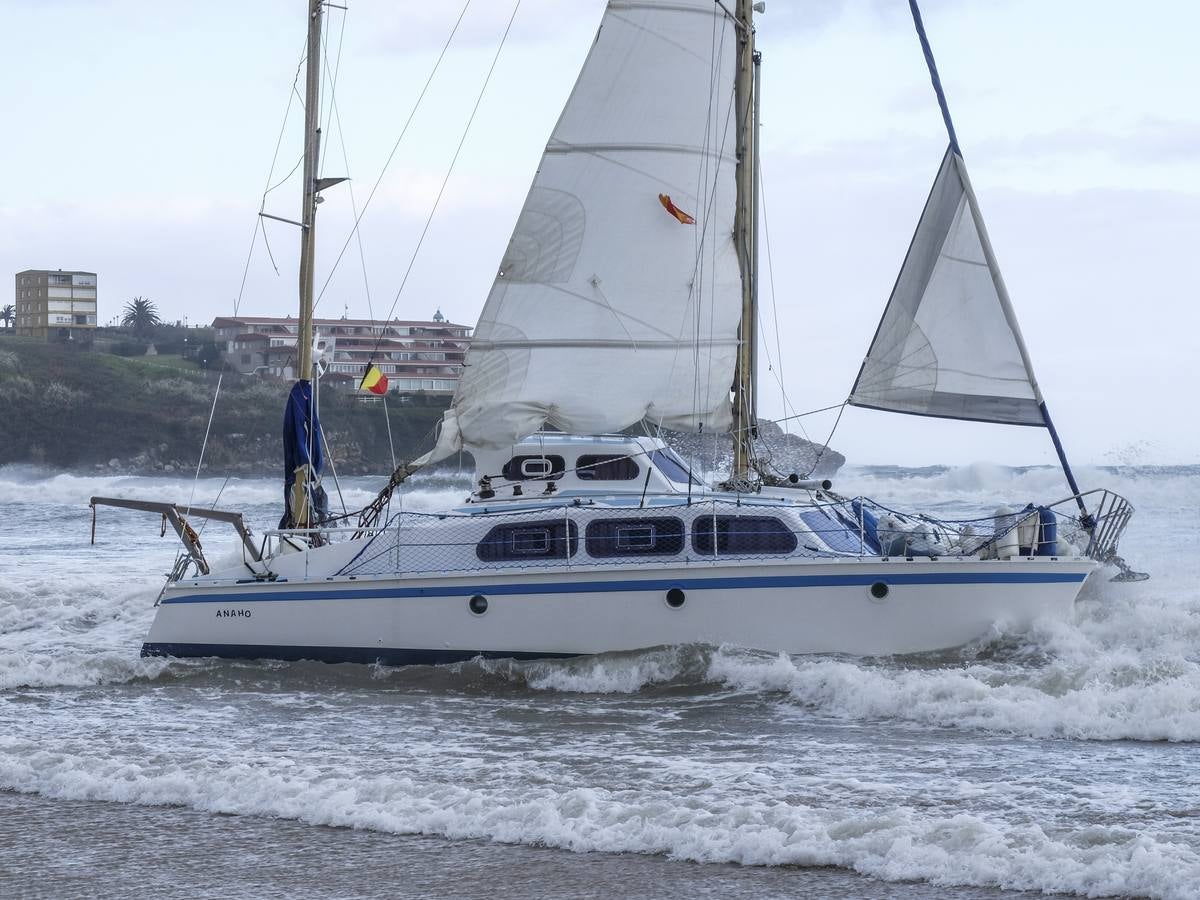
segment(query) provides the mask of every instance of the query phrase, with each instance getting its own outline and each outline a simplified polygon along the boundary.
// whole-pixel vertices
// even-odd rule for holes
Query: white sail
[[[1040,392],[961,157],[951,149],[946,153],[885,312],[848,402],[860,406],[928,416],[1025,425],[1045,425]]]
[[[740,308],[739,270],[732,237],[735,200],[734,77],[736,42],[732,21],[713,0],[610,1],[587,60],[547,146],[476,329],[461,381],[431,461],[461,448],[504,446],[548,424],[565,432],[592,433],[619,430],[645,419],[678,430],[728,430]]]

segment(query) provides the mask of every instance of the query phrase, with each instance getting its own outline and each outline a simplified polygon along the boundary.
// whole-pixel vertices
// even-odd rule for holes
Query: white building
[[[372,362],[388,377],[390,391],[402,393],[452,393],[456,388],[471,334],[471,327],[447,322],[439,310],[431,320],[378,322],[358,319],[314,319],[314,325],[318,346],[333,376],[353,381],[361,378],[367,365]],[[295,378],[296,346],[299,321],[294,317],[218,317],[212,323],[227,366],[246,374],[257,372],[285,378]]]

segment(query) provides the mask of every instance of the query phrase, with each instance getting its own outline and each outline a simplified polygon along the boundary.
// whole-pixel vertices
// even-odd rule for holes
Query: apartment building
[[[15,315],[14,323],[17,334],[51,340],[91,339],[97,324],[97,275],[91,272],[55,270],[26,270],[16,274]]]
[[[471,327],[448,322],[439,310],[431,320],[380,322],[349,318],[313,320],[318,352],[328,366],[328,380],[358,381],[368,363],[373,361],[388,378],[390,391],[406,394],[420,391],[439,394],[454,393],[471,335]],[[298,319],[248,316],[218,317],[212,323],[227,366],[245,374],[257,373],[284,378],[295,378]]]

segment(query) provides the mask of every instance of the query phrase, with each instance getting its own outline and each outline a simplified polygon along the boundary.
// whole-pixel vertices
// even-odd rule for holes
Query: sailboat
[[[1055,444],[1070,491],[1067,497],[1003,507],[971,524],[893,510],[834,490],[832,483],[772,469],[756,450],[758,54],[752,0],[611,0],[577,82],[550,137],[478,323],[457,393],[429,453],[397,468],[379,497],[353,521],[328,519],[321,500],[322,454],[314,395],[312,299],[316,202],[333,180],[317,178],[321,0],[310,0],[300,291],[299,376],[286,404],[286,511],[281,525],[256,542],[238,513],[143,501],[92,499],[161,513],[173,524],[185,548],[161,593],[143,651],[147,655],[299,659],[392,664],[441,663],[477,657],[559,657],[690,643],[722,644],[793,653],[897,654],[957,647],[1000,628],[1022,629],[1040,617],[1069,617],[1084,580],[1106,563],[1135,578],[1116,551],[1133,509],[1111,491],[1080,492],[1049,416],[970,183],[915,1],[910,5],[951,139],[900,272],[847,403],[900,413],[1045,428]],[[460,504],[433,515],[392,508],[393,493],[414,473],[464,449],[475,459],[474,488]],[[733,469],[718,485],[705,484],[662,437],[663,431],[734,436]],[[231,522],[242,539],[242,562],[213,571],[188,522],[202,516]]]

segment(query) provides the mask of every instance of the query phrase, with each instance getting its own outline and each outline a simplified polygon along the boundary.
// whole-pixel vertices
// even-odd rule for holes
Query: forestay
[[[574,433],[614,432],[645,419],[677,430],[728,430],[740,304],[739,270],[732,238],[735,197],[735,153],[732,108],[736,46],[733,24],[714,0],[669,0],[665,2],[610,2],[584,67],[548,143],[476,329],[460,384],[430,462],[464,447],[502,447],[546,425]]]
[[[921,415],[1023,425],[1045,425],[1040,392],[961,157],[951,148],[946,153],[888,304],[849,400],[853,405]]]

